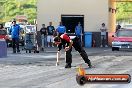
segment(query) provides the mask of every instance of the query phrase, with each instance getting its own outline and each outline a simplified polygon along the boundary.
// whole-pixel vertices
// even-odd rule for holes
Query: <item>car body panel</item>
[[[0,30],[0,39],[5,39],[6,41],[7,37],[7,33],[6,30]]]
[[[127,42],[132,42],[132,37],[116,37],[112,40],[114,41]]]

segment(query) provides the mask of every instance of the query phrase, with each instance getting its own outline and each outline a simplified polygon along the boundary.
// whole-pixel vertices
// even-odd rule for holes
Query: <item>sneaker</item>
[[[16,51],[13,51],[13,53],[16,53]]]
[[[106,44],[105,47],[108,47]]]
[[[102,45],[99,47],[104,47]]]
[[[56,62],[56,66],[60,65],[59,64],[59,62]]]
[[[19,54],[21,54],[21,52],[16,52]]]
[[[93,66],[88,64],[88,67],[91,68],[93,68],[91,67]]]
[[[20,53],[20,50],[17,50],[17,53]]]
[[[65,68],[71,68],[71,64],[67,64],[66,63]]]
[[[91,62],[88,63],[89,68],[92,68]]]
[[[41,51],[44,51],[44,48],[41,48]]]
[[[16,53],[16,49],[13,49],[13,53]]]

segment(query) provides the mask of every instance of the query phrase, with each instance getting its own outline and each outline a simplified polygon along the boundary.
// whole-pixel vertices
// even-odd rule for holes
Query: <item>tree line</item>
[[[116,5],[117,12],[116,13],[116,17],[117,21],[126,21],[132,23],[132,2],[118,2]]]
[[[11,20],[17,16],[18,15],[23,15],[27,16],[28,20],[29,23],[33,23],[35,21],[33,20],[37,18],[37,0],[2,0],[5,2],[1,2],[2,10],[4,11],[1,11],[0,18],[2,22],[6,22]]]
[[[29,24],[30,23],[32,23],[35,21],[33,20],[37,18],[37,0],[3,0],[3,1],[1,0],[0,5],[0,23],[3,22],[3,23],[11,20],[11,19],[16,17],[16,15],[26,15],[28,19]],[[132,2],[117,2],[116,9],[116,20],[119,21],[128,21],[132,22]]]

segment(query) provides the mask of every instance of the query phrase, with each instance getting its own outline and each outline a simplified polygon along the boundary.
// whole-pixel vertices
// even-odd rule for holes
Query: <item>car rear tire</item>
[[[112,51],[116,51],[115,50],[119,51],[119,48],[115,47],[112,47]]]
[[[115,47],[112,47],[112,51],[115,51]]]

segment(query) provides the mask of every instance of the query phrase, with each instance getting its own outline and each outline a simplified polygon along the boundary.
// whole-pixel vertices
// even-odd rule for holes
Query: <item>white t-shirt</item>
[[[102,27],[100,28],[101,32],[101,35],[106,35],[106,32],[107,28],[106,27]]]

